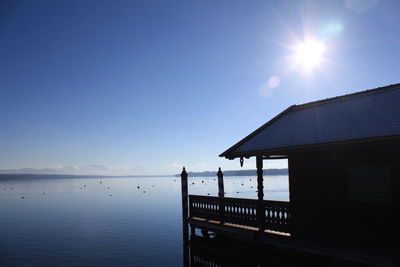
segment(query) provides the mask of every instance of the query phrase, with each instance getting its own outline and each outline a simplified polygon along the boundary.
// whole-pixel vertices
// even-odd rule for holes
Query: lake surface
[[[0,266],[183,266],[182,238],[181,191],[180,178],[168,177],[144,178],[91,178],[55,179],[47,176],[42,178],[10,180],[0,180]],[[226,197],[257,198],[256,187],[256,177],[224,177]],[[287,176],[266,176],[264,183],[265,200],[289,200]],[[217,180],[212,177],[203,178],[197,177],[189,178],[189,194],[196,194],[217,196],[218,190]]]

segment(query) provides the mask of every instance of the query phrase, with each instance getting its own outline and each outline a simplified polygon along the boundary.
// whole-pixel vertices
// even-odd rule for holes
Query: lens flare
[[[315,40],[307,40],[306,42],[300,43],[294,48],[295,56],[294,55],[295,64],[298,65],[302,66],[305,71],[311,71],[314,67],[318,66],[323,58],[323,55],[325,51],[325,48],[323,43],[319,41]]]
[[[279,86],[280,82],[280,78],[277,76],[271,76],[268,80],[268,86],[272,88],[274,88],[278,86]]]

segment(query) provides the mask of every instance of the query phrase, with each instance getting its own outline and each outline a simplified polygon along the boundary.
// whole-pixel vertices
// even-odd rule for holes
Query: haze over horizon
[[[1,1],[0,6],[0,80],[2,127],[0,134],[0,170],[19,169],[46,169],[83,174],[121,175],[170,174],[179,173],[183,165],[188,171],[223,170],[240,169],[239,162],[218,158],[219,154],[291,105],[298,104],[393,84],[399,83],[400,41],[400,2],[394,0],[290,1],[199,1],[42,1]],[[267,161],[265,168],[286,168],[286,161]],[[255,169],[254,159],[246,160],[243,169]]]
[[[154,174],[130,174],[124,170],[124,173],[121,169],[118,175],[114,170],[108,170],[105,166],[92,165],[90,166],[83,166],[75,167],[71,166],[56,168],[35,169],[35,168],[7,169],[0,169],[0,175],[61,175],[82,176],[80,175],[99,176],[144,176],[142,177],[151,176],[179,176],[180,173],[176,173]],[[256,175],[256,169],[236,169],[234,170],[224,170],[223,172],[225,176],[236,176],[240,175],[243,176]],[[216,176],[217,171],[213,170],[207,170],[205,171],[195,172],[189,171],[189,176],[193,177],[212,176]],[[265,175],[281,175],[286,174],[288,168],[274,168],[268,169],[264,168],[265,172]]]

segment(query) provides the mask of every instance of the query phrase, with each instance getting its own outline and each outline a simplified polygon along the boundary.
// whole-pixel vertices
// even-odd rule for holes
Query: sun
[[[325,51],[325,46],[321,41],[315,40],[306,40],[305,42],[299,43],[293,48],[294,52],[294,60],[295,65],[302,66],[303,70],[309,72],[320,64],[323,59],[323,55]]]

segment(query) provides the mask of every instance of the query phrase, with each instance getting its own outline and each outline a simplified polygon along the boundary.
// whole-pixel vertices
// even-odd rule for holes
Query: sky
[[[294,1],[290,0],[268,1],[241,1],[237,0],[217,1],[76,1],[0,1],[0,169],[19,171],[24,168],[39,172],[112,175],[171,174],[179,173],[184,165],[190,171],[240,169],[239,160],[230,161],[217,156],[289,106],[400,82],[400,1],[394,0]],[[285,161],[266,162],[266,167],[285,167]],[[246,160],[243,168],[255,168],[254,160]]]

